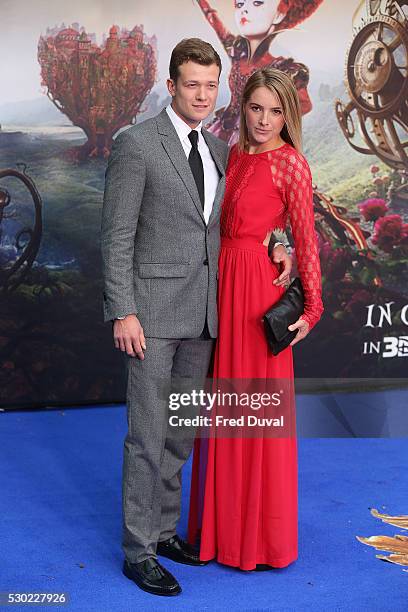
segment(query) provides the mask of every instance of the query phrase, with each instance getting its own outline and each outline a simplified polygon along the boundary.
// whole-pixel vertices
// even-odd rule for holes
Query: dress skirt
[[[200,559],[205,560],[215,559],[221,563],[251,571],[258,564],[268,564],[274,567],[284,567],[296,560],[298,553],[297,504],[297,455],[292,350],[290,346],[275,357],[266,342],[262,319],[265,311],[281,297],[285,288],[273,286],[273,280],[279,276],[278,269],[268,255],[268,248],[253,238],[222,238],[219,259],[219,286],[218,297],[219,329],[215,349],[213,378],[215,383],[224,379],[284,380],[286,396],[284,407],[285,418],[290,421],[290,436],[274,435],[265,429],[256,437],[222,437],[217,433],[213,436],[199,438],[195,441],[189,522],[189,542],[194,543],[200,535]]]

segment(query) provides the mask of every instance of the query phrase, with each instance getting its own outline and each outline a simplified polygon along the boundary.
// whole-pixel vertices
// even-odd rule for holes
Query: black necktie
[[[204,173],[202,160],[198,148],[198,139],[199,135],[196,130],[192,130],[188,136],[192,146],[188,159],[190,167],[192,171],[197,187],[200,199],[203,208],[204,210]]]

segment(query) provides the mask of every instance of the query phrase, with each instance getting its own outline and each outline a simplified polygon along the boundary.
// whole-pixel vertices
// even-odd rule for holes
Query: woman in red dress
[[[218,299],[219,327],[214,360],[213,381],[225,379],[278,379],[291,382],[292,398],[284,403],[291,422],[295,424],[292,346],[274,356],[267,345],[262,319],[267,309],[280,299],[285,289],[272,283],[279,275],[278,269],[268,256],[268,241],[273,230],[290,224],[295,244],[298,271],[305,293],[304,313],[289,329],[298,331],[292,345],[307,336],[322,314],[320,267],[314,221],[311,174],[308,164],[301,152],[301,112],[298,94],[291,78],[279,70],[268,68],[256,71],[248,80],[241,100],[240,141],[231,149],[227,172],[227,185],[221,213],[221,248],[219,258],[219,282]],[[197,439],[195,446],[189,522],[189,540],[192,544],[201,531],[200,556],[202,560],[216,559],[221,563],[247,570],[284,567],[296,560],[298,554],[297,523],[297,447],[295,435],[271,437],[266,432],[259,437],[213,437]]]

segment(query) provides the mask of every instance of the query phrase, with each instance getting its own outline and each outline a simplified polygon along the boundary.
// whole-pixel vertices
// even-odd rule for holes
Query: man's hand
[[[144,359],[144,355],[143,350],[146,350],[146,344],[143,329],[136,315],[130,314],[121,320],[116,319],[113,324],[113,331],[115,348],[119,349],[132,357],[137,357],[142,360]]]
[[[273,248],[271,256],[273,263],[277,264],[280,272],[280,276],[273,281],[273,284],[277,286],[284,286],[289,284],[292,267],[292,259],[283,245],[278,245]]]
[[[294,324],[288,326],[288,331],[293,331],[297,329],[299,330],[297,334],[290,344],[291,347],[307,336],[309,332],[309,326],[308,322],[303,319],[299,318]]]

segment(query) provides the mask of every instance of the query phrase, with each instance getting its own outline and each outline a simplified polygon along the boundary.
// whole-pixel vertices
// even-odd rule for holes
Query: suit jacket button
[[[208,259],[206,259],[203,261],[203,265],[208,265]]]

